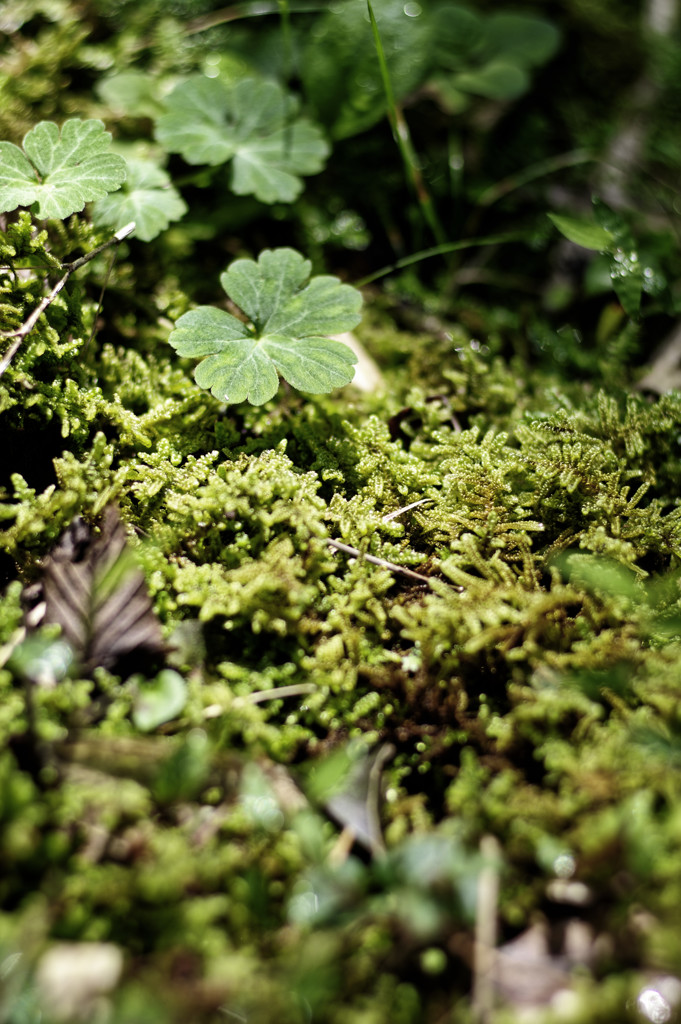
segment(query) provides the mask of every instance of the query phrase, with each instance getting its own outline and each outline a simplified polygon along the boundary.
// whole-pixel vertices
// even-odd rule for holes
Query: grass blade
[[[376,271],[355,283],[355,288],[361,288],[396,271],[429,258],[476,247],[522,241],[526,240],[525,235],[509,233],[465,240],[457,242],[447,243],[416,252]]]
[[[293,66],[293,53],[289,4],[288,0],[278,0],[282,43],[282,77],[284,82],[288,82],[292,76]]]
[[[367,0],[367,7],[372,29],[379,67],[387,104],[387,112],[393,135],[403,160],[407,181],[414,192],[423,216],[437,242],[442,245],[446,244],[446,236],[435,210],[432,200],[423,180],[418,160],[411,139],[409,129],[401,109],[396,102],[386,58],[371,1]]]

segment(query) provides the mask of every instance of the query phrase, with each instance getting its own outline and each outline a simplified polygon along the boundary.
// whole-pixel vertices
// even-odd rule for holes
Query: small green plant
[[[180,317],[168,340],[180,356],[205,357],[194,372],[197,383],[212,392],[221,401],[233,403],[247,401],[257,406],[274,397],[279,385],[279,374],[295,388],[313,393],[324,393],[348,383],[353,379],[356,356],[348,346],[327,336],[352,329],[360,320],[361,293],[329,275],[310,277],[311,264],[293,249],[264,250],[257,261],[242,259],[235,261],[220,277],[224,290],[250,320],[248,324],[226,311],[203,306]]]
[[[448,111],[459,113],[466,108],[473,96],[504,102],[515,100],[529,89],[532,72],[553,57],[561,40],[559,30],[544,18],[500,12],[480,14],[463,5],[442,2],[428,9],[424,5],[390,0],[373,0],[372,5],[385,49],[386,65],[398,104],[426,82]],[[384,89],[385,70],[377,63],[365,0],[352,0],[344,5],[331,5],[309,33],[300,68],[307,99],[335,140],[361,133],[381,119],[390,105]]]
[[[196,370],[196,381],[223,401],[263,404],[276,394],[280,373],[293,388],[321,394],[352,381],[356,357],[348,346],[327,336],[352,329],[360,320],[361,293],[331,276],[310,277],[311,263],[291,248],[263,251],[258,261],[238,260],[220,277],[225,291],[251,321],[248,325],[230,313],[206,306],[182,315],[169,340],[180,356],[207,356]],[[12,143],[0,142],[0,212],[12,211],[19,206],[32,206],[39,217],[64,218],[96,198],[95,223],[117,225],[114,244],[135,230],[140,240],[149,240],[186,212],[186,205],[171,184],[168,174],[151,161],[131,160],[128,190],[114,197],[106,194],[122,185],[128,170],[124,158],[105,152],[112,140],[101,121],[72,119],[60,130],[56,124],[43,122],[25,136],[24,153]],[[190,162],[222,162],[234,155],[234,190],[254,193],[264,200],[293,199],[303,185],[292,171],[311,173],[328,150],[317,128],[302,121],[291,124],[291,151],[282,157],[289,128],[282,122],[295,106],[274,83],[240,83],[231,101],[220,84],[208,79],[191,81],[174,91],[181,96],[160,131],[171,149],[179,148]],[[64,267],[67,273],[18,330],[8,334],[14,340],[1,364],[2,373],[25,337],[67,281],[69,275],[96,252]],[[217,111],[218,119],[228,111],[244,119],[231,141],[212,113],[200,121],[198,109]],[[252,141],[259,129],[267,137],[262,145]],[[245,96],[256,97],[248,118]]]
[[[448,0],[348,0],[330,5],[254,0],[220,9],[205,0],[144,1],[6,0],[0,14],[18,62],[0,56],[0,139],[0,193],[19,210],[0,219],[0,577],[6,579],[0,614],[0,1024],[61,1016],[47,986],[52,958],[85,976],[90,955],[108,951],[123,967],[111,989],[75,1003],[68,1019],[210,1024],[221,1015],[287,1024],[435,1024],[445,1019],[519,1022],[566,993],[569,1020],[625,1020],[681,977],[678,943],[681,730],[678,716],[681,663],[681,395],[631,395],[635,372],[679,304],[678,240],[619,203],[584,164],[601,157],[589,104],[568,82],[635,81],[636,55],[597,20],[627,18],[611,0],[567,0],[560,17],[568,50],[548,87],[516,105],[560,40],[549,0],[535,0],[532,17],[512,14],[514,3],[461,6]],[[101,157],[124,161],[128,177],[96,199],[84,199],[88,146],[68,154],[73,113],[116,125],[111,151],[100,124]],[[358,323],[363,282],[387,276],[358,335],[380,367],[385,388],[310,396],[350,382],[355,358],[335,334]],[[579,20],[611,46],[604,69],[578,54]],[[590,227],[577,223],[584,187],[601,189],[621,215],[600,204]],[[44,117],[58,157],[37,156],[29,128]],[[650,140],[658,170],[671,167],[671,136]],[[296,88],[334,146],[333,160],[319,128],[297,115]],[[593,298],[616,285],[620,303],[608,299],[595,332]],[[544,301],[560,290],[587,300],[571,311]],[[601,253],[590,260],[559,240],[555,228]],[[570,168],[575,174],[554,191],[543,179]],[[445,242],[429,249],[421,214]],[[386,112],[406,167],[391,148]]]
[[[549,218],[562,234],[572,242],[584,248],[598,251],[606,256],[611,283],[624,310],[629,317],[635,317],[639,314],[642,292],[646,281],[645,268],[640,258],[630,230],[623,217],[598,198],[594,198],[593,203],[595,218],[591,220],[584,220],[568,216],[550,213]]]

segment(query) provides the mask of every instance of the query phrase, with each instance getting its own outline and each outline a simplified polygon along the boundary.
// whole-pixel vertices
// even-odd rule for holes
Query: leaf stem
[[[280,10],[280,0],[256,0],[258,2],[235,4],[196,18],[186,24],[184,31],[186,36],[203,32],[219,25],[246,18],[269,16]],[[329,6],[325,3],[302,3],[293,5],[288,8],[295,13],[313,13],[324,12]],[[142,49],[139,45],[136,49]]]
[[[123,241],[135,229],[135,223],[131,222],[120,229],[108,240],[78,259],[69,263],[62,264],[63,275],[50,291],[28,317],[21,327],[14,331],[0,332],[0,337],[13,338],[14,340],[0,362],[0,378],[4,374],[20,347],[23,341],[33,329],[40,317],[47,309],[64,287],[72,273],[83,266],[104,250]]]
[[[288,0],[278,0],[282,45],[282,77],[285,82],[289,81],[292,75],[293,65],[293,53],[289,5]]]
[[[478,196],[477,205],[486,208],[492,205],[508,194],[536,179],[547,176],[563,169],[591,162],[596,162],[597,158],[586,150],[579,149],[536,162],[490,186]]]
[[[395,271],[426,259],[452,252],[480,246],[501,244],[509,242],[525,242],[525,237],[520,234],[508,233],[464,240],[458,242],[448,243],[417,252],[401,259],[361,279],[353,285],[359,289]]]
[[[423,179],[418,159],[413,146],[408,126],[401,109],[396,102],[386,58],[371,0],[367,0],[367,7],[372,29],[377,57],[387,104],[387,114],[395,141],[402,157],[408,182],[412,187],[424,218],[437,242],[445,245],[446,236],[438,217],[430,195]]]

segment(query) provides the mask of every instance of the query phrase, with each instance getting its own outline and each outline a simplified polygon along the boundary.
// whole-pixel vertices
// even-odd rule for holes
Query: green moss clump
[[[389,394],[281,398],[260,409],[226,409],[193,386],[189,367],[172,362],[155,327],[138,350],[94,339],[82,321],[63,343],[67,296],[7,371],[4,417],[13,436],[54,425],[48,469],[8,461],[0,536],[13,577],[0,606],[2,771],[3,879],[0,942],[12,950],[34,920],[33,959],[49,940],[114,942],[126,951],[125,978],[111,1010],[115,1022],[163,976],[155,1019],[175,1021],[201,998],[206,1022],[226,1005],[256,1021],[329,1021],[435,1020],[466,997],[470,971],[453,936],[472,936],[480,839],[491,832],[502,848],[500,920],[508,938],[546,910],[558,864],[565,862],[599,904],[584,919],[620,939],[610,954],[614,964],[652,963],[632,924],[640,904],[655,914],[659,961],[679,969],[669,930],[680,898],[673,860],[678,846],[678,782],[668,767],[681,757],[678,691],[681,634],[677,441],[681,403],[674,393],[653,402],[611,391],[545,389],[540,373],[522,383],[512,369],[467,345],[442,341],[437,400],[431,400],[432,367],[411,336],[378,337],[376,350],[396,351]],[[33,681],[10,653],[21,641],[21,588],[40,574],[40,561],[77,513],[96,528],[108,503],[116,501],[188,694],[185,707],[154,736],[140,737],[132,720],[136,681],[99,670],[91,681],[68,676],[49,689]],[[391,745],[380,810],[388,854],[371,862],[338,854],[329,805],[300,797],[328,754],[359,742],[362,749]],[[39,295],[38,278],[16,273],[28,250],[52,272],[50,249],[18,219],[4,281],[15,324]]]

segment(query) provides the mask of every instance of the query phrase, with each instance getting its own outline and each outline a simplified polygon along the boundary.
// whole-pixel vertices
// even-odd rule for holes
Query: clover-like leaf
[[[530,84],[530,70],[549,60],[557,50],[560,40],[560,33],[551,23],[533,16],[504,13],[490,14],[484,17],[468,8],[447,2],[435,8],[431,22],[433,32],[432,39],[436,61],[444,68],[457,72],[451,84],[458,91],[505,102],[512,101],[526,92]]]
[[[0,142],[0,212],[9,212],[20,206],[34,206],[38,218],[64,218],[83,209],[87,201],[100,199],[121,186],[126,176],[126,163],[122,157],[108,152],[112,137],[99,119],[70,119],[63,124],[61,131],[55,123],[43,121],[28,132],[23,141],[23,150],[10,142]]]
[[[232,403],[247,401],[255,405],[263,404],[276,394],[280,375],[296,389],[313,393],[324,393],[349,383],[353,379],[356,356],[348,346],[327,336],[352,329],[360,320],[361,294],[351,286],[342,284],[333,276],[310,277],[311,264],[292,248],[262,251],[257,262],[244,258],[236,261],[219,278],[224,290],[250,320],[249,325],[227,312],[213,307],[200,307],[181,316],[168,340],[180,356],[205,357],[194,372],[196,381],[222,401]]]
[[[93,208],[93,221],[98,226],[109,226],[116,230],[131,222],[135,222],[135,236],[144,241],[150,241],[167,228],[169,224],[182,218],[187,210],[187,206],[175,188],[171,187],[169,174],[152,161],[131,157],[127,162],[128,176],[122,189],[97,201]]]
[[[303,186],[299,176],[319,173],[330,150],[319,128],[304,118],[296,118],[296,101],[275,82],[244,78],[230,88],[217,79],[195,76],[177,86],[166,100],[168,111],[157,119],[155,135],[168,152],[180,153],[188,163],[216,166],[232,160],[232,189],[239,195],[251,194],[264,203],[291,202],[299,195]]]

